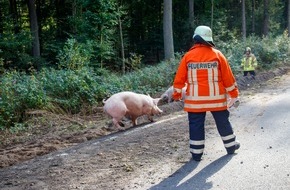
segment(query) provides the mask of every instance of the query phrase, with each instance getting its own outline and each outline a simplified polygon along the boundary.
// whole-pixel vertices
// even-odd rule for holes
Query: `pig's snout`
[[[169,98],[167,94],[163,94],[161,97],[162,100],[164,101],[168,101]]]

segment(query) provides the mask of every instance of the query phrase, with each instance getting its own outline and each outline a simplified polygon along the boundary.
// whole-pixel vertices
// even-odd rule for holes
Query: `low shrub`
[[[137,68],[123,75],[119,73],[114,73],[102,68],[91,68],[86,55],[90,56],[90,52],[84,52],[85,46],[81,46],[74,41],[68,41],[66,47],[59,55],[61,69],[48,68],[44,68],[38,71],[33,71],[28,74],[14,71],[4,71],[0,79],[0,129],[4,130],[19,126],[25,121],[25,114],[27,110],[40,109],[48,110],[55,113],[70,114],[78,113],[82,110],[88,110],[94,105],[102,106],[102,100],[116,93],[122,91],[133,91],[139,93],[154,95],[159,94],[167,89],[172,84],[182,53],[176,54],[175,59],[171,61],[163,61],[154,66],[146,66],[142,68]],[[280,63],[289,61],[290,49],[290,39],[285,35],[274,38],[270,37],[260,39],[254,36],[250,37],[244,42],[240,42],[233,38],[229,43],[220,43],[216,42],[217,48],[221,50],[228,59],[234,73],[241,72],[240,63],[245,47],[251,47],[258,60],[258,63],[261,69],[268,69],[274,67]],[[74,55],[75,51],[78,54]]]

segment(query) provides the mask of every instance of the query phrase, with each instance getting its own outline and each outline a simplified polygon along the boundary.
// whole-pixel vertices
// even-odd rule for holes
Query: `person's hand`
[[[228,104],[228,108],[234,107],[237,108],[239,106],[240,102],[239,98],[231,98],[230,100],[229,98]]]
[[[172,99],[173,97],[174,101],[178,101],[182,99],[182,94],[175,91],[174,93],[173,91]]]

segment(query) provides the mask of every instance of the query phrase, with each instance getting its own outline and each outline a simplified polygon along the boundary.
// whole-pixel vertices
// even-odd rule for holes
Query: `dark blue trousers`
[[[190,139],[190,151],[194,159],[200,159],[203,154],[204,146],[205,148],[205,131],[204,124],[205,120],[206,112],[192,113],[194,112],[188,112],[189,127]],[[229,112],[228,110],[224,110],[222,111],[212,111],[211,113],[213,116],[219,133],[222,139],[224,144],[227,151],[230,151],[235,148],[235,141],[236,137],[235,136],[230,122],[229,121]]]

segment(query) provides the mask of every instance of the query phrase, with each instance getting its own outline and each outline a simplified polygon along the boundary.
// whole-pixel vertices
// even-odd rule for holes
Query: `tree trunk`
[[[43,14],[44,14],[43,10],[41,8],[44,4],[45,6],[45,0],[36,0],[36,14],[38,29],[38,36],[42,36],[42,22],[43,24],[46,20],[46,18],[44,18]],[[42,52],[42,45],[43,41],[41,37],[39,39],[40,52]]]
[[[214,9],[213,11],[214,7],[214,0],[212,0],[211,3],[211,29],[213,29],[213,13]]]
[[[194,0],[189,0],[189,18],[190,28],[193,28],[194,26]]]
[[[20,26],[18,18],[17,4],[16,0],[9,0],[10,4],[10,13],[12,17],[13,21],[14,28],[14,32],[15,34],[19,33],[20,29],[19,24]]]
[[[119,29],[120,38],[121,48],[122,64],[122,73],[125,74],[125,68],[126,70],[125,65],[125,52],[124,48],[123,35],[122,25],[122,21],[120,17],[120,15],[118,15]],[[119,10],[118,8],[118,12],[120,12]]]
[[[0,34],[2,34],[4,30],[4,11],[2,10],[3,8],[2,6],[0,9]]]
[[[72,16],[73,18],[77,17],[77,4],[76,0],[73,0],[72,3]],[[72,27],[72,32],[75,33],[77,31],[75,23]]]
[[[252,11],[251,9],[252,14],[251,12],[252,18],[252,32],[254,35],[255,31],[255,0],[252,0]]]
[[[269,0],[264,0],[264,15],[263,30],[263,35],[266,36],[268,35],[269,31]]]
[[[246,39],[246,20],[245,5],[245,0],[242,0],[242,35],[244,42]]]
[[[288,0],[287,13],[287,25],[288,33],[288,37],[290,37],[290,0]]]
[[[29,12],[30,24],[30,28],[33,42],[32,43],[32,51],[33,57],[39,57],[40,55],[40,51],[39,36],[38,25],[36,11],[35,4],[35,0],[28,0],[27,3]]]
[[[65,19],[66,17],[66,12],[65,5],[66,1],[64,0],[54,0],[56,10],[55,15],[55,19],[57,32],[56,37],[62,39],[67,37],[65,33],[66,29],[67,31],[66,24],[67,24]]]
[[[163,28],[164,42],[164,46],[165,60],[169,60],[174,58],[174,51],[173,38],[172,19],[172,0],[164,0],[163,20]]]

